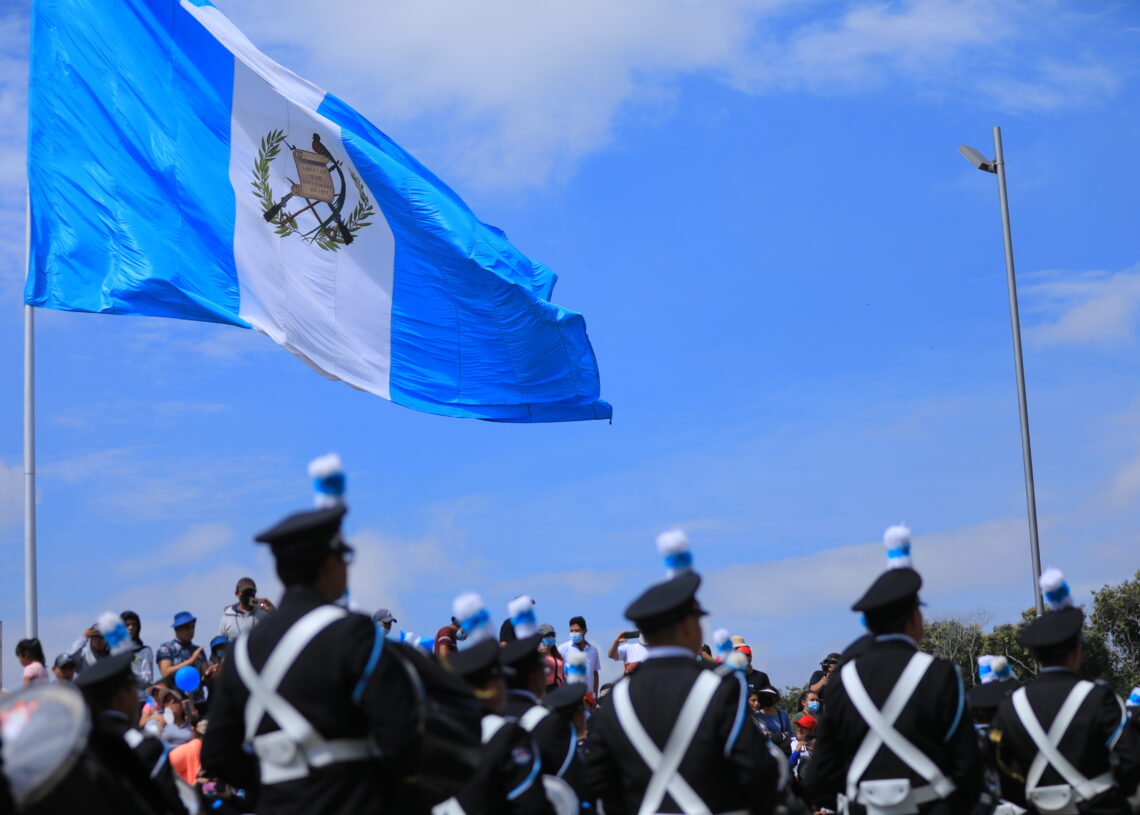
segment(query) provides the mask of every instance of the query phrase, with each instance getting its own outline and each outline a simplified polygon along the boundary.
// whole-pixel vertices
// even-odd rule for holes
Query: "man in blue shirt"
[[[206,697],[205,685],[211,681],[218,668],[216,664],[209,663],[202,647],[195,644],[193,640],[196,627],[196,619],[189,611],[182,611],[175,615],[172,625],[175,638],[162,644],[157,651],[156,657],[161,677],[167,683],[173,685],[175,675],[179,669],[188,666],[196,668],[201,676],[201,684],[193,693],[193,699],[200,712],[204,712]]]

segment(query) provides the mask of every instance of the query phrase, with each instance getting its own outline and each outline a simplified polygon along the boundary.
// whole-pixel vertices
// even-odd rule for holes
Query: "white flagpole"
[[[35,418],[34,407],[34,311],[32,306],[25,304],[24,309],[24,519],[24,576],[25,598],[25,637],[32,638],[38,636],[38,626],[36,564]],[[27,273],[30,257],[30,202],[26,202],[26,238],[25,267]]]

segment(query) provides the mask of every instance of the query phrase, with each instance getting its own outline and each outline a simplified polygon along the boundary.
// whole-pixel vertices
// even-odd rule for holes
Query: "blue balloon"
[[[174,684],[181,690],[187,693],[191,693],[197,690],[201,683],[201,676],[197,668],[187,665],[177,670],[174,677]]]

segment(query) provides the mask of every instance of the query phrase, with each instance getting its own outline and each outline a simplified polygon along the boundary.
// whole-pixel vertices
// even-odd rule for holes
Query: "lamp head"
[[[996,164],[988,159],[976,149],[965,145],[960,145],[958,151],[977,168],[986,172],[993,173],[997,173]]]

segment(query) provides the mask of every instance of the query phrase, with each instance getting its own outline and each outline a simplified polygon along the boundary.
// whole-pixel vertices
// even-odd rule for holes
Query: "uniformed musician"
[[[977,740],[965,709],[964,683],[954,663],[917,651],[924,629],[918,594],[923,580],[910,565],[909,529],[892,526],[886,534],[889,567],[851,608],[862,613],[873,639],[862,641],[828,685],[826,714],[818,727],[815,756],[803,780],[807,796],[817,808],[895,815],[969,812],[981,792],[982,774]]]
[[[1070,588],[1058,570],[1048,570],[1039,581],[1051,610],[1036,619],[1019,634],[1019,642],[1030,650],[1040,666],[1039,677],[1001,702],[989,736],[995,744],[1004,797],[1041,815],[1125,815],[1131,811],[1127,798],[1135,793],[1140,779],[1140,741],[1134,728],[1128,725],[1123,702],[1106,684],[1081,679],[1078,674],[1082,653],[1083,612],[1072,604]]]
[[[277,611],[235,642],[226,661],[213,703],[201,757],[207,774],[246,789],[260,781],[259,815],[298,813],[374,813],[404,811],[398,798],[404,776],[410,772],[418,746],[415,697],[403,669],[385,648],[385,639],[367,616],[348,612],[334,603],[346,592],[348,566],[354,551],[340,534],[344,505],[293,514],[255,539],[270,545],[285,592]]]
[[[99,790],[106,795],[111,808],[105,810],[100,802],[88,801],[89,811],[93,813],[108,811],[163,814],[187,812],[177,780],[166,758],[166,751],[158,739],[144,734],[136,728],[138,713],[137,683],[131,668],[133,651],[108,657],[95,663],[76,678],[75,685],[82,692],[92,716],[90,748],[109,772],[107,781]],[[196,793],[186,785],[184,790],[188,800],[197,805]]]
[[[702,644],[701,617],[706,613],[695,598],[701,577],[691,570],[688,550],[679,546],[680,533],[673,534],[666,556],[673,577],[648,589],[626,608],[625,614],[644,634],[649,656],[633,671],[613,686],[608,703],[590,719],[589,753],[586,760],[587,785],[603,804],[607,815],[662,813],[768,813],[774,808],[781,766],[763,741],[759,730],[747,724],[747,687],[732,669],[696,660]]]

